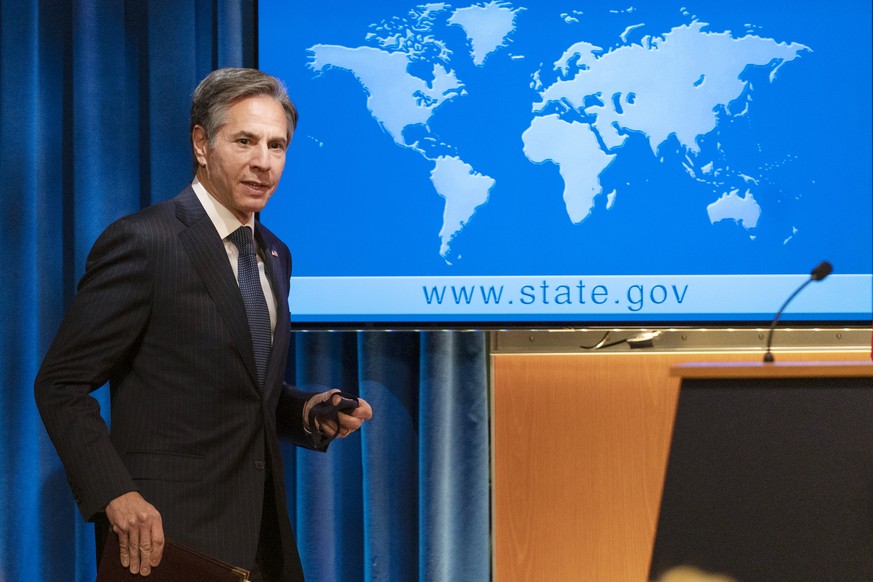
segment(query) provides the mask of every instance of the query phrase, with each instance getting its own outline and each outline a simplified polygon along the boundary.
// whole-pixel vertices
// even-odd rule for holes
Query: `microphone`
[[[809,278],[789,296],[780,308],[772,322],[769,331],[766,350],[763,361],[767,363],[772,363],[774,358],[771,352],[771,346],[774,331],[781,315],[789,303],[812,281],[820,281],[826,278],[832,272],[833,268],[831,264],[827,261],[822,261],[819,265],[814,268]]]

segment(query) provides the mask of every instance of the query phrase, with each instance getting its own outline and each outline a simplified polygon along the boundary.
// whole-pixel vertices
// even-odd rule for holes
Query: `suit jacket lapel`
[[[251,336],[242,298],[225,250],[224,245],[208,216],[202,207],[193,190],[189,187],[176,198],[176,214],[180,221],[188,227],[179,233],[179,237],[194,266],[204,283],[210,296],[214,301],[239,349],[254,385],[257,389],[258,381]]]

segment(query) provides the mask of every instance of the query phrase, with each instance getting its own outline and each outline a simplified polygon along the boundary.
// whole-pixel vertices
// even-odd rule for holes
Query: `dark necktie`
[[[256,365],[260,387],[263,388],[265,382],[267,367],[271,350],[272,336],[269,313],[260,280],[254,241],[252,232],[250,228],[242,226],[227,237],[237,248],[239,252],[238,263],[238,281],[242,297],[244,302],[252,338]]]

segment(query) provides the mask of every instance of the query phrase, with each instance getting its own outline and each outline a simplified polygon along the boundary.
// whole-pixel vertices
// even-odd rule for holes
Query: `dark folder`
[[[107,537],[98,571],[96,582],[126,582],[147,580],[151,582],[190,582],[198,581],[221,582],[247,582],[249,574],[247,570],[231,565],[181,545],[167,540],[160,565],[152,569],[150,574],[147,578],[130,573],[129,569],[122,566],[120,560],[119,539],[111,531]]]

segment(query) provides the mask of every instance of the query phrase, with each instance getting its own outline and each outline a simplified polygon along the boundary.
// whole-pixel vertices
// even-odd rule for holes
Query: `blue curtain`
[[[318,581],[486,581],[490,579],[488,410],[484,340],[481,333],[443,332],[361,333],[297,333],[294,354],[297,385],[314,391],[336,386],[353,386],[374,407],[374,417],[364,431],[335,444],[327,455],[299,449],[286,451],[286,477],[296,488],[296,529],[307,578]]]
[[[0,335],[0,440],[0,581],[93,581],[95,574],[92,529],[80,519],[63,472],[33,404],[32,381],[82,273],[87,252],[101,230],[118,217],[175,195],[191,177],[188,126],[189,97],[198,80],[215,67],[253,64],[253,0],[0,0],[0,174],[4,211],[2,215]],[[440,332],[301,333],[297,333],[289,360],[289,379],[312,391],[335,386],[360,394],[373,405],[376,416],[362,432],[334,444],[326,455],[285,449],[290,508],[309,581],[484,581],[490,578],[488,423],[485,337],[480,333]],[[96,393],[105,411],[108,407],[106,390]]]

